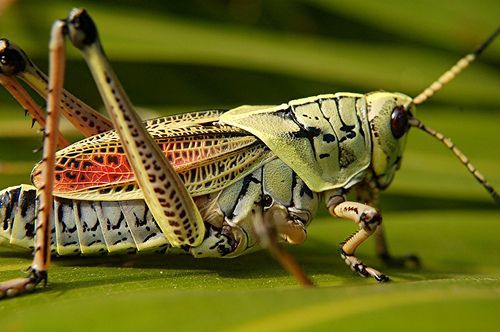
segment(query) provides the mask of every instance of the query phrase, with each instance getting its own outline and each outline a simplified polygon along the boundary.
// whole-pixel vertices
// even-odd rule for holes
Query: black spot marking
[[[34,237],[34,227],[35,227],[34,223],[26,223],[25,226],[25,235],[30,239]]]
[[[110,155],[107,157],[108,163],[113,164],[114,164],[118,165],[119,163],[118,157],[113,155]]]
[[[343,126],[339,129],[346,133],[346,135],[341,138],[340,138],[339,142],[342,142],[348,139],[352,139],[356,137],[356,133],[352,130],[356,127],[353,125],[349,125],[343,124]]]
[[[145,238],[143,242],[143,243],[146,242],[157,235],[158,234],[154,232],[152,233],[151,233],[147,236]]]
[[[122,222],[125,218],[123,213],[120,213],[120,216],[118,221],[116,225],[111,225],[111,228],[114,230],[120,229],[121,225]],[[108,220],[108,224],[110,222],[109,218]]]
[[[73,159],[69,161],[68,166],[68,167],[79,168],[80,164],[80,161]]]
[[[24,194],[23,199],[20,203],[21,215],[24,218],[26,218],[28,209],[33,204],[35,203],[36,195],[36,191],[34,190],[23,191]]]
[[[107,187],[109,188],[104,188],[99,190],[99,193],[104,195],[107,194],[111,193],[112,189],[111,187]]]
[[[92,166],[94,164],[89,161],[84,161],[82,167],[85,170]]]
[[[157,187],[154,189],[155,193],[156,193],[160,195],[164,195],[166,193],[165,190],[164,190],[160,188]]]
[[[323,141],[327,143],[331,143],[335,141],[335,136],[332,134],[324,134],[323,137]]]
[[[63,174],[69,179],[74,180],[77,178],[77,174],[75,174],[69,171],[67,171]]]

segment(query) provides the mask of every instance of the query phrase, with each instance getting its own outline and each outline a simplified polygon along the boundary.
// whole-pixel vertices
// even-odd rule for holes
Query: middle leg
[[[385,227],[383,222],[377,228],[374,234],[375,240],[375,251],[380,260],[387,266],[401,268],[401,267],[412,268],[418,268],[420,265],[419,257],[413,254],[400,256],[394,256],[390,253],[385,232]],[[380,191],[375,185],[369,182],[362,182],[356,186],[355,189],[356,197],[356,201],[370,206],[375,208],[379,208],[379,201]]]

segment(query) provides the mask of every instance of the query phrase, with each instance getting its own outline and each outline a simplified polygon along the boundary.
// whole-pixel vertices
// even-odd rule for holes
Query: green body
[[[197,257],[232,257],[255,250],[258,246],[258,237],[254,229],[255,217],[275,223],[281,239],[292,243],[302,243],[306,237],[306,228],[315,214],[324,195],[342,194],[361,182],[375,182],[376,186],[386,188],[400,164],[406,134],[396,140],[391,131],[391,114],[396,107],[408,108],[412,99],[400,94],[377,92],[368,94],[339,93],[295,100],[278,106],[243,106],[226,112],[214,111],[187,114],[148,121],[145,126],[160,146],[170,146],[169,142],[184,142],[188,139],[203,143],[216,142],[219,153],[196,162],[179,165],[176,170],[197,205],[206,227],[204,239],[200,245],[191,247],[190,252]],[[125,182],[110,183],[82,190],[55,192],[56,208],[62,209],[54,220],[55,228],[54,251],[61,255],[74,254],[98,254],[104,250],[111,253],[160,250],[170,244],[161,237],[161,233],[143,201],[142,192],[132,179]],[[111,131],[76,143],[58,152],[56,162],[70,164],[69,159],[80,161],[91,151],[97,154],[104,149],[115,156],[120,143],[116,133]],[[29,246],[34,236],[24,231],[26,224],[34,223],[35,215],[23,219],[12,204],[10,217],[13,226],[3,232],[2,236],[14,244]],[[99,233],[86,231],[85,221],[100,222]],[[134,215],[144,216],[143,229],[134,225]],[[165,154],[176,153],[175,149],[165,148]],[[75,211],[84,211],[75,220]],[[3,219],[9,218],[8,211],[3,213]],[[22,195],[16,192],[19,197],[33,197],[33,195]],[[71,234],[67,229],[74,229],[75,235]],[[91,241],[97,236],[101,242]],[[124,238],[117,233],[129,235]]]

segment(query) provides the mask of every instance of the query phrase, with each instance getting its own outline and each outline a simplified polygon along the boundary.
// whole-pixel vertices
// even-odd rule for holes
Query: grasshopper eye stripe
[[[169,253],[172,247],[178,247],[196,257],[232,258],[264,248],[304,287],[313,286],[312,281],[294,258],[279,243],[300,244],[307,239],[307,231],[323,200],[331,217],[351,220],[359,228],[340,245],[341,259],[355,272],[378,282],[386,282],[390,278],[380,271],[364,264],[356,255],[357,248],[375,233],[378,256],[387,264],[419,263],[415,256],[393,257],[388,251],[382,227],[382,214],[377,208],[379,193],[389,186],[400,166],[410,126],[419,128],[445,144],[499,203],[498,194],[455,145],[448,138],[428,127],[414,117],[414,106],[422,104],[477,58],[498,34],[498,30],[474,52],[466,56],[415,98],[402,94],[379,91],[367,93],[338,92],[298,99],[272,106],[243,106],[227,110],[218,109],[170,116],[142,122],[105,54],[96,25],[84,9],[73,9],[66,19],[54,22],[50,45],[50,78],[39,70],[22,49],[6,39],[0,39],[0,82],[44,129],[44,158],[32,171],[32,185],[20,185],[0,190],[0,239],[21,247],[34,249],[35,257],[27,277],[0,283],[0,296],[12,296],[33,290],[38,283],[46,282],[51,255],[96,255],[144,252]],[[93,76],[109,117],[100,114],[63,89],[65,51],[64,44],[66,40],[80,50]],[[84,135],[84,139],[57,151],[56,145],[65,146],[66,141],[56,126],[59,110]],[[48,101],[47,118],[17,79],[21,79]],[[347,194],[352,191],[358,195],[355,201],[348,200]]]

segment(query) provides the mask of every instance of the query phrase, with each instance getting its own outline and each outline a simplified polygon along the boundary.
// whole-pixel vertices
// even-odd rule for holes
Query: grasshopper
[[[13,245],[33,249],[34,257],[27,277],[0,283],[0,296],[12,296],[33,290],[41,282],[46,283],[51,255],[91,255],[139,252],[164,252],[173,247],[179,247],[196,257],[235,257],[264,247],[304,286],[313,286],[312,281],[279,242],[298,244],[306,240],[306,231],[322,200],[332,217],[353,220],[360,228],[340,245],[340,256],[350,268],[364,277],[372,277],[381,283],[390,280],[385,274],[364,264],[356,255],[356,249],[369,237],[376,234],[377,253],[386,263],[395,265],[418,264],[417,256],[392,257],[385,244],[381,214],[375,207],[380,192],[389,186],[400,163],[410,127],[419,128],[440,141],[451,150],[498,203],[500,198],[495,190],[447,137],[425,125],[415,117],[415,107],[423,103],[477,58],[498,34],[499,29],[475,51],[463,58],[415,98],[399,93],[380,92],[327,94],[295,100],[276,106],[243,106],[228,110],[212,110],[164,117],[142,122],[106,58],[94,22],[84,9],[73,9],[66,19],[55,21],[51,32],[49,77],[40,71],[21,48],[5,39],[0,40],[0,82],[44,129],[43,158],[32,171],[32,185],[20,185],[0,190],[0,238]],[[97,85],[110,119],[98,113],[63,88],[65,36],[82,52]],[[87,138],[70,145],[58,130],[60,112]],[[47,115],[19,83],[19,77],[47,100]],[[348,201],[346,195],[350,191],[356,192],[358,201]]]

